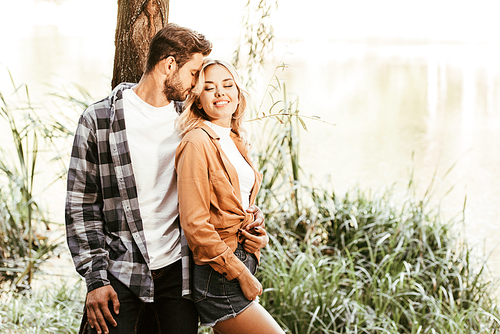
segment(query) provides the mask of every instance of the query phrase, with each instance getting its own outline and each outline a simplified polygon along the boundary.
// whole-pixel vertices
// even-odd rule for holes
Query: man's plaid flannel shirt
[[[125,285],[144,302],[153,302],[154,290],[152,275],[149,269],[149,260],[140,212],[135,180],[133,172],[125,128],[122,94],[123,90],[132,88],[135,84],[123,83],[114,89],[110,96],[89,106],[81,116],[75,134],[68,174],[66,207],[65,212],[68,244],[77,272],[85,278],[88,292],[109,284],[108,273],[114,276]],[[189,297],[189,249],[182,233],[183,295]],[[180,112],[181,104],[175,101],[176,110]]]

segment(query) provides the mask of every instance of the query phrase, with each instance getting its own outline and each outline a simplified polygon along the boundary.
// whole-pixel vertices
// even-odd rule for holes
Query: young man
[[[138,84],[123,83],[117,86],[108,97],[88,107],[80,118],[75,135],[68,174],[66,213],[67,241],[77,270],[85,279],[87,285],[86,312],[91,333],[135,333],[141,313],[147,303],[150,320],[155,318],[162,333],[197,333],[198,320],[196,310],[191,300],[181,297],[189,294],[189,250],[181,235],[178,219],[178,205],[174,161],[175,151],[180,139],[175,129],[175,121],[181,111],[181,103],[190,93],[203,60],[211,51],[211,44],[204,36],[186,28],[169,24],[156,34],[151,43],[145,72]],[[254,207],[255,224],[260,224],[263,219],[261,211]]]

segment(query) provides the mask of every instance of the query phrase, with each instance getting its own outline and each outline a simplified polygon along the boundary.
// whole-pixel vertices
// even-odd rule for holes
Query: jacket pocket
[[[223,170],[214,170],[210,172],[210,181],[212,185],[212,191],[215,196],[216,197],[211,199],[213,205],[219,208],[220,210],[228,212],[233,212],[237,214],[242,210],[239,208],[241,205],[233,187]]]

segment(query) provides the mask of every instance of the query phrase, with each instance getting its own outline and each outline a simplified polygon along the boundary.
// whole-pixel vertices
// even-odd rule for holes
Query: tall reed
[[[289,212],[274,212],[266,218],[272,236],[270,244],[263,254],[263,262],[258,275],[265,289],[261,302],[289,333],[493,333],[500,329],[500,313],[493,295],[494,287],[485,274],[486,266],[473,260],[469,246],[451,233],[453,225],[443,221],[437,208],[427,208],[410,196],[403,199],[395,198],[392,190],[373,193],[356,188],[341,196],[321,189],[307,189],[315,205],[302,208],[305,213],[298,220],[308,223],[308,238]]]
[[[28,89],[26,85],[16,86],[13,82],[15,100],[7,100],[0,91],[0,99],[1,106],[0,113],[1,126],[8,131],[3,132],[3,144],[0,150],[0,182],[2,186],[0,190],[0,280],[10,280],[17,285],[32,284],[33,274],[41,262],[51,254],[60,242],[49,237],[50,222],[47,218],[46,211],[39,203],[39,193],[35,190],[40,158],[45,163],[51,159],[55,148],[53,144],[58,137],[64,132],[57,120],[39,117],[36,109],[31,102]]]

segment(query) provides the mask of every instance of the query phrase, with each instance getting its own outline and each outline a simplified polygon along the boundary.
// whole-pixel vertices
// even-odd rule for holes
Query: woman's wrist
[[[240,282],[240,280],[244,280],[249,277],[247,276],[250,274],[251,276],[251,274],[248,268],[246,266],[241,273],[236,277]]]

